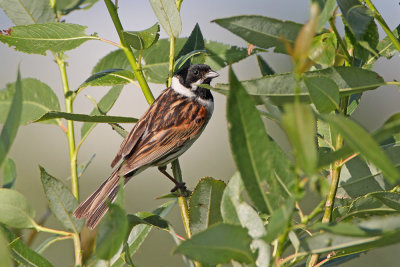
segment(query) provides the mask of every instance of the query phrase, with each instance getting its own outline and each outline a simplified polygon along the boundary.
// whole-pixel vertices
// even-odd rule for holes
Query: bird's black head
[[[214,78],[219,76],[219,74],[211,69],[209,65],[203,64],[197,64],[193,65],[190,65],[189,67],[179,70],[174,76],[178,78],[181,84],[185,86],[186,88],[190,88],[191,90],[195,90],[197,89],[199,84],[210,84],[211,80]]]

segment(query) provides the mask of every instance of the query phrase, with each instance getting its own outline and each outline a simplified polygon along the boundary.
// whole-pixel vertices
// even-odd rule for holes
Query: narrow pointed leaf
[[[272,75],[276,73],[275,72],[261,56],[257,55],[257,60],[259,68],[261,72],[262,76]]]
[[[185,44],[178,54],[178,57],[181,57],[192,52],[192,51],[199,50],[204,50],[205,48],[204,39],[199,26],[197,22]],[[204,63],[205,57],[202,55],[196,57],[191,59],[192,60],[183,66],[188,66],[191,64],[200,64]]]
[[[207,52],[204,50],[195,50],[177,59],[174,65],[174,72],[176,72],[181,69],[190,64],[190,60],[197,55],[204,54]]]
[[[306,78],[323,76],[329,78],[335,82],[339,89],[340,96],[345,96],[370,90],[374,90],[380,86],[384,85],[384,81],[382,77],[375,72],[355,67],[334,67],[321,70],[307,72],[302,75]],[[295,94],[294,90],[296,83],[293,73],[285,73],[281,74],[271,75],[256,79],[241,81],[242,85],[250,95],[261,96],[267,96],[273,101],[278,104],[282,104],[286,102],[292,102]],[[309,101],[309,96],[307,88],[304,82],[300,82],[300,100],[305,101]],[[226,95],[229,88],[228,84],[215,84],[215,90]]]
[[[55,21],[56,18],[54,13],[50,6],[49,0],[21,0],[17,1],[11,0],[0,0],[0,7],[12,22],[16,25],[22,25],[39,23],[43,23]]]
[[[79,114],[63,112],[54,111],[50,111],[45,114],[34,122],[38,122],[57,118],[63,118],[68,120],[77,121],[87,122],[98,123],[129,123],[136,122],[139,120],[138,119],[130,117],[111,116],[99,115],[95,115]]]
[[[22,100],[22,111],[20,124],[25,125],[30,123],[34,120],[39,118],[47,112],[52,110],[56,111],[60,111],[60,104],[57,96],[51,88],[46,84],[34,78],[26,78],[21,80]],[[12,102],[12,100],[16,90],[16,83],[10,83],[12,84],[7,84],[6,89],[0,91],[0,123],[5,122],[7,112]],[[56,120],[50,120],[43,123],[57,124],[60,123]]]
[[[7,116],[0,134],[0,168],[3,162],[6,158],[7,155],[16,136],[19,126],[21,118],[22,105],[22,101],[23,97],[22,93],[20,73],[18,69],[17,80],[15,86],[15,92],[11,99],[11,103],[10,108],[6,109],[8,112],[4,111]]]
[[[242,38],[249,43],[253,44],[256,46],[268,49],[274,47],[274,52],[287,53],[285,46],[285,42],[292,46],[300,30],[303,25],[290,21],[283,21],[267,17],[254,15],[244,15],[240,16],[237,16],[225,18],[217,19],[213,21],[222,27],[228,30]]]
[[[128,222],[126,214],[124,210],[120,206],[111,204],[109,211],[101,222],[98,228],[98,234],[96,242],[96,256],[101,259],[110,260],[115,253],[119,250],[124,240],[126,233],[128,229]]]
[[[229,131],[231,147],[236,164],[249,197],[260,211],[268,213],[277,208],[288,199],[286,197],[292,197],[296,187],[296,181],[292,164],[277,144],[270,140],[267,134],[263,123],[251,97],[247,94],[232,71],[230,73],[230,94],[228,98],[227,114],[229,125]]]
[[[16,179],[17,175],[16,166],[15,162],[10,158],[7,158],[5,161],[3,169],[3,183],[2,187],[5,188],[13,189],[15,186]]]
[[[250,248],[251,239],[248,235],[246,229],[239,226],[226,224],[217,224],[204,231],[192,236],[191,238],[182,242],[174,251],[174,253],[180,253],[192,259],[203,263],[212,264],[218,264],[227,263],[231,260],[235,260],[242,263],[254,263],[254,258]]]
[[[399,222],[400,218],[397,214],[392,216],[380,217],[375,217],[359,222],[356,226],[358,235],[364,233],[364,236],[354,236],[354,225],[342,224],[336,224],[339,225],[343,225],[339,228],[333,228],[329,229],[329,226],[324,227],[330,231],[320,234],[316,234],[301,241],[301,250],[296,256],[301,256],[310,253],[323,253],[332,251],[336,252],[333,258],[339,257],[376,248],[398,243],[400,235]],[[341,234],[332,233],[339,231],[340,230]],[[342,235],[345,233],[349,233],[349,235]]]
[[[150,3],[154,12],[165,32],[171,37],[177,37],[181,34],[182,26],[180,15],[174,0],[149,0]]]
[[[90,114],[90,116],[97,116],[102,115],[104,116],[113,106],[120,94],[123,88],[122,86],[114,86],[105,94],[99,102],[97,106],[97,107],[94,108]],[[81,128],[81,138],[85,138],[97,124],[89,122],[84,122]]]
[[[59,52],[67,51],[75,48],[79,46],[83,43],[91,39],[97,39],[97,37],[86,35],[85,31],[86,27],[81,25],[65,23],[48,23],[44,24],[35,24],[12,27],[9,35],[0,35],[0,41],[7,44],[11,47],[15,47],[16,50],[24,53],[45,55],[46,51]]]
[[[79,87],[78,91],[79,91],[84,88],[90,86],[106,86],[123,85],[134,81],[135,80],[135,76],[133,72],[127,70],[119,69],[107,69],[109,70],[104,70],[99,72],[92,75],[82,83]]]
[[[285,112],[282,117],[282,124],[289,139],[292,146],[297,166],[303,170],[308,175],[313,175],[316,169],[317,163],[316,137],[316,122],[310,106],[302,103],[295,102],[294,104],[287,104],[284,106]]]
[[[257,111],[251,98],[244,90],[231,69],[229,75],[230,89],[230,93],[228,99],[227,110],[229,126],[229,134],[232,152],[238,169],[241,175],[246,191],[256,207],[262,212],[267,213],[273,210],[272,204],[266,193],[263,185],[268,174],[268,167],[266,164],[268,161],[268,144],[269,140],[265,130],[264,125]]]
[[[151,230],[153,226],[146,224],[137,225],[130,231],[127,243],[129,247],[130,256],[134,255],[147,237]],[[152,213],[161,217],[164,218],[169,212],[176,203],[176,200],[172,200],[161,205],[156,209]],[[119,257],[111,259],[111,267],[119,267],[124,266],[125,261],[122,255]]]
[[[143,50],[148,48],[158,41],[159,35],[160,27],[158,23],[155,24],[149,28],[142,31],[124,31],[123,33],[126,41],[133,49],[138,50]]]
[[[315,106],[320,113],[328,113],[334,110],[339,110],[339,89],[335,82],[329,78],[322,76],[318,77],[311,77],[303,79],[306,85],[310,95],[310,97]]]
[[[0,188],[0,223],[3,223],[11,227],[18,228],[35,228],[34,216],[35,218],[35,211],[26,198],[20,193],[16,191],[10,189]]]
[[[77,219],[73,216],[73,212],[76,208],[78,206],[78,202],[69,189],[60,181],[46,172],[44,168],[40,166],[40,170],[42,185],[48,201],[50,209],[64,227],[69,230],[79,233],[85,221],[81,219]]]
[[[190,198],[189,206],[189,210],[190,228],[193,235],[204,230],[208,228],[212,225],[222,221],[221,211],[220,210],[222,194],[226,185],[223,181],[213,179],[213,178],[208,177],[200,180],[196,186]]]
[[[21,237],[17,236],[12,232],[2,225],[0,225],[0,231],[4,231],[3,232],[9,244],[8,246],[11,252],[12,258],[18,263],[24,266],[41,267],[53,267],[53,265],[46,259],[42,256],[31,249],[22,241]]]
[[[324,120],[334,127],[342,134],[344,139],[352,149],[359,152],[364,158],[372,163],[377,167],[381,169],[387,180],[392,183],[396,183],[400,177],[400,175],[387,156],[381,149],[377,143],[373,139],[363,128],[356,123],[348,119],[341,116],[335,115],[337,116],[323,116]]]

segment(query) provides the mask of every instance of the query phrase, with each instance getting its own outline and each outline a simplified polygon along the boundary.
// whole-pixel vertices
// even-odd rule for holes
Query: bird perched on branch
[[[125,185],[133,176],[151,166],[155,166],[176,185],[172,191],[179,189],[186,189],[185,184],[177,181],[166,172],[166,165],[174,160],[184,153],[195,141],[200,136],[212,115],[214,107],[213,96],[209,90],[198,85],[203,84],[210,84],[211,80],[220,75],[204,64],[196,64],[182,69],[173,76],[171,86],[163,91],[148,109],[123,141],[117,154],[111,164],[111,168],[122,160],[122,162],[99,188],[77,207],[73,214],[77,218],[86,217],[86,224],[88,228],[93,229],[108,210],[107,199],[112,202],[116,197],[120,184],[120,177],[123,177]]]

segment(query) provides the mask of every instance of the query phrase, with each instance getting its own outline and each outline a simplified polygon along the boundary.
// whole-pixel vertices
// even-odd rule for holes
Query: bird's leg
[[[164,166],[162,166],[158,167],[158,170],[163,174],[175,184],[175,187],[170,191],[173,192],[174,192],[180,189],[184,192],[188,191],[187,190],[187,189],[184,182],[181,183],[179,182],[170,175],[166,170],[167,169],[166,165]]]

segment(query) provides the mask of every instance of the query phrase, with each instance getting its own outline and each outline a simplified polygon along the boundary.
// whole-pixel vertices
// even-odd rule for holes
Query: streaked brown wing
[[[179,115],[173,116],[165,116],[169,120],[156,121],[153,123],[161,123],[157,127],[153,127],[154,131],[151,131],[144,135],[137,144],[132,154],[127,158],[122,170],[124,174],[126,174],[144,165],[153,164],[157,165],[158,163],[162,162],[170,156],[178,156],[186,150],[202,131],[207,123],[207,111],[205,107],[187,100],[182,100],[182,103],[177,105],[172,105],[176,108],[169,109],[170,112],[175,113],[175,109],[179,108],[180,110]],[[188,109],[190,105],[192,108]]]
[[[165,99],[169,94],[170,88],[166,89],[160,95],[153,103],[132,129],[130,133],[126,136],[122,143],[121,142],[120,148],[112,162],[110,167],[114,167],[121,159],[125,157],[131,153],[135,146],[147,129],[147,132],[153,126],[149,123],[151,119],[155,112],[160,109],[160,105],[166,101],[162,99]]]

